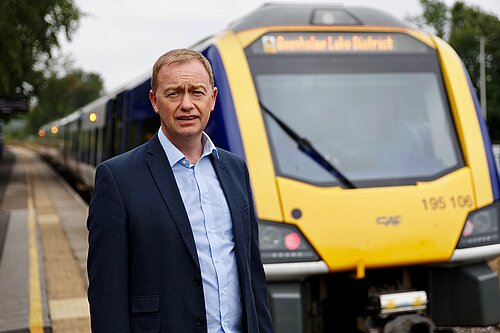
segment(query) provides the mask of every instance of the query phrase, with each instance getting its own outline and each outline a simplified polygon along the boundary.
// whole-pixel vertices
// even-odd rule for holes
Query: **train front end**
[[[459,58],[447,44],[435,37],[419,32],[381,12],[364,8],[269,5],[261,8],[233,25],[230,30],[214,39],[212,45],[203,50],[213,64],[217,85],[222,88],[214,118],[208,130],[218,144],[244,156],[249,167],[260,226],[260,248],[268,279],[272,313],[277,333],[375,331],[409,327],[430,332],[434,326],[491,325],[500,322],[500,306],[497,274],[486,265],[488,260],[500,254],[499,183],[488,136],[466,72]]]

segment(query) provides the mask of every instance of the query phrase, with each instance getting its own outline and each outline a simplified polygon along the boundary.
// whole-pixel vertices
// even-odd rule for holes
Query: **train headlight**
[[[340,8],[335,9],[315,9],[312,17],[311,24],[316,25],[355,25],[361,23],[357,19],[347,12]]]
[[[467,218],[457,248],[466,248],[479,246],[500,243],[500,228],[499,224],[500,212],[500,202],[498,202],[470,213]]]
[[[272,222],[260,221],[259,224],[259,243],[262,260],[264,264],[273,263],[293,262],[314,261],[321,260],[312,247],[296,227],[288,224]]]

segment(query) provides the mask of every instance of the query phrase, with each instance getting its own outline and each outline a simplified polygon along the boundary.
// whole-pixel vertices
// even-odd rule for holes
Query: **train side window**
[[[90,151],[89,146],[89,138],[90,140],[89,130],[85,130],[84,132],[83,139],[83,162],[87,164],[89,163],[89,155]]]
[[[79,134],[77,130],[74,130],[72,139],[73,145],[73,147],[72,156],[74,160],[78,160],[79,148]]]
[[[138,128],[141,122],[133,121],[131,122],[130,123],[130,127],[129,135],[127,139],[128,140],[127,145],[127,150],[132,148],[138,145],[139,143],[137,142],[138,135],[137,137]]]
[[[78,150],[77,148],[78,153],[77,156],[78,156],[77,160],[79,161],[83,161],[84,155],[83,151],[84,147],[84,132],[82,129],[78,135]]]
[[[121,126],[121,119],[119,119],[117,118],[114,123],[114,132],[113,145],[114,143],[113,149],[113,153],[112,151],[113,156],[119,153],[120,152],[121,142],[121,130],[120,132]]]
[[[95,157],[94,150],[94,142],[96,141],[95,138],[95,133],[94,129],[90,129],[92,130],[89,130],[89,143],[88,148],[89,146],[89,151],[88,164],[93,166]]]
[[[109,157],[110,155],[109,136],[108,138],[110,129],[109,130],[107,125],[101,129],[102,139],[102,141],[100,149],[101,152],[100,159],[99,163],[103,161]]]
[[[99,164],[102,160],[103,146],[104,126],[103,128],[97,129],[97,134],[96,153],[97,155],[95,165]]]
[[[88,129],[87,134],[86,146],[87,148],[87,155],[86,160],[87,164],[91,164],[92,146],[92,131]]]
[[[160,125],[159,118],[155,116],[155,117],[147,119],[145,119],[142,123],[142,132],[141,143],[145,142],[150,140],[159,128]]]
[[[94,166],[97,165],[98,157],[98,149],[99,135],[99,131],[96,127],[96,129],[94,129],[94,141],[93,154],[94,152],[93,164]]]

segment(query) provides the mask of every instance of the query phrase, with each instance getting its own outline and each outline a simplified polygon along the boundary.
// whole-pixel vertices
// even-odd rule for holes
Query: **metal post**
[[[479,40],[480,44],[480,52],[479,56],[480,68],[480,100],[482,112],[483,116],[486,121],[487,118],[487,113],[486,90],[486,85],[485,62],[485,44],[486,38],[481,36]]]

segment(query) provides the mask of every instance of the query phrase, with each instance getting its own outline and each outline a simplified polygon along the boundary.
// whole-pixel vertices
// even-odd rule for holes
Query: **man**
[[[217,333],[267,333],[273,331],[267,303],[266,282],[258,248],[258,233],[247,169],[242,159],[226,151],[215,148],[210,139],[203,131],[214,108],[217,93],[210,64],[200,53],[183,49],[170,51],[159,58],[153,68],[150,100],[161,121],[161,128],[149,142],[133,150],[105,162],[97,168],[95,187],[88,218],[89,240],[88,266],[91,319],[93,332],[157,332],[180,333],[200,332]]]

